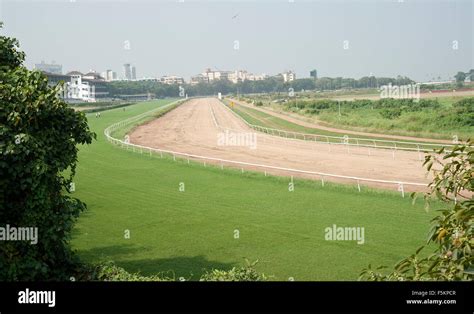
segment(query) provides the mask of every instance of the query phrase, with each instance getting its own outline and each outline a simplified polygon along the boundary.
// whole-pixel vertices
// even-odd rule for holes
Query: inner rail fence
[[[353,148],[358,151],[351,150],[349,145],[342,145],[338,143],[329,142],[323,142],[323,143],[316,141],[302,140],[296,137],[291,137],[275,136],[268,132],[261,132],[257,133],[265,143],[268,140],[264,137],[266,136],[270,137],[267,139],[275,145],[281,139],[282,142],[280,144],[287,146],[291,142],[297,146],[304,147],[309,147],[304,144],[312,143],[320,145],[320,144],[324,145],[329,144],[327,146],[330,153],[332,144],[336,147],[344,147],[348,153],[354,153],[365,154],[359,150],[363,148],[367,150],[367,155],[371,156],[378,151],[382,152],[385,151],[391,151],[392,159],[395,159],[395,149],[390,149],[392,150],[374,148],[371,146],[358,146]],[[241,133],[242,131],[237,130],[226,127],[219,124],[215,116],[214,110],[211,106],[210,109],[214,124],[217,128],[223,131],[228,131],[237,133]],[[423,155],[422,151],[418,151],[418,160],[423,160]],[[230,111],[240,119],[242,119],[240,116],[231,110],[232,109],[226,108]],[[247,125],[248,127],[252,128],[252,126],[248,124],[243,120]],[[256,126],[258,131],[259,126]],[[256,130],[255,128],[252,129]]]
[[[221,101],[224,106],[230,110],[249,127],[257,131],[271,135],[307,141],[314,141],[328,144],[329,145],[341,145],[372,148],[397,150],[414,151],[420,153],[427,152],[431,152],[435,149],[439,149],[443,147],[453,147],[457,144],[432,143],[428,142],[391,141],[387,140],[349,137],[348,135],[342,136],[333,136],[318,134],[303,133],[272,128],[265,127],[253,124],[250,123],[224,103]],[[447,152],[452,152],[448,150],[444,150]]]
[[[222,170],[225,164],[233,165],[233,168],[241,168],[242,174],[244,171],[244,167],[264,170],[266,175],[268,170],[280,171],[282,172],[308,176],[314,179],[319,178],[323,187],[328,178],[337,180],[339,179],[348,180],[357,185],[359,193],[361,190],[361,184],[364,183],[380,185],[387,185],[395,188],[400,192],[402,197],[405,197],[405,193],[408,189],[413,190],[426,189],[427,183],[388,180],[376,179],[341,175],[315,171],[310,171],[255,163],[231,160],[205,156],[180,152],[169,150],[150,147],[131,143],[127,140],[123,140],[113,137],[111,134],[123,127],[134,123],[172,106],[184,102],[183,100],[178,100],[167,105],[156,108],[138,115],[115,123],[104,129],[104,135],[109,142],[122,148],[143,154],[147,152],[150,156],[158,154],[163,158],[165,154],[176,160],[176,158],[186,159],[189,165],[190,159],[203,161],[204,166],[209,162],[221,165]],[[214,123],[217,123],[214,116]],[[291,178],[293,181],[293,174]]]

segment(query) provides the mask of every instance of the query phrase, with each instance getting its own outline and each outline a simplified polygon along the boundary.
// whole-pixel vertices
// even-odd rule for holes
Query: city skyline
[[[424,1],[363,2],[333,3],[325,1],[311,2],[234,2],[230,3],[201,1],[167,2],[133,1],[135,2],[101,1],[26,1],[18,2],[6,0],[0,3],[0,19],[5,22],[5,34],[20,39],[21,47],[27,54],[26,65],[31,68],[41,60],[55,60],[67,70],[113,69],[119,73],[123,63],[135,64],[140,73],[139,77],[153,77],[163,75],[177,75],[188,79],[208,67],[218,70],[247,69],[252,72],[274,74],[291,69],[301,77],[309,77],[310,70],[317,69],[320,77],[345,77],[358,78],[372,74],[378,77],[407,76],[418,81],[426,81],[436,77],[450,78],[458,71],[465,71],[473,67],[472,3],[468,1],[430,3],[429,15]]]

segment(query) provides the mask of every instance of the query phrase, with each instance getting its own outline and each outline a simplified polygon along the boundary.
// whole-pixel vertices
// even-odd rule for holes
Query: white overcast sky
[[[419,1],[406,0],[380,1],[287,1],[193,1],[187,0],[163,1],[123,0],[119,1],[73,0],[39,1],[0,0],[0,19],[6,24],[3,33],[19,38],[23,50],[27,53],[27,67],[43,61],[63,64],[63,71],[93,69],[100,72],[110,68],[122,75],[122,64],[129,63],[136,65],[138,77],[153,77],[165,75],[179,75],[188,78],[208,67],[223,70],[245,69],[254,73],[275,74],[285,70],[295,70],[298,77],[308,77],[310,69],[317,68],[319,76],[361,77],[366,75],[387,76],[406,75],[416,80],[425,81],[440,76],[444,79],[451,77],[458,71],[474,68],[473,0]],[[240,45],[238,50],[233,48],[236,39]],[[130,42],[130,50],[125,49],[125,41]],[[344,41],[348,41],[348,49],[344,49]],[[458,49],[453,49],[454,41],[458,43]]]

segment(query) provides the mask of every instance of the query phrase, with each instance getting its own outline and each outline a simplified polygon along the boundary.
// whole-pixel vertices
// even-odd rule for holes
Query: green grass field
[[[112,261],[130,271],[139,271],[145,274],[172,272],[177,276],[195,280],[207,269],[216,268],[227,269],[244,263],[244,259],[258,260],[257,269],[277,280],[287,280],[290,276],[297,280],[356,280],[361,270],[368,265],[392,265],[424,244],[433,212],[425,212],[421,199],[413,206],[409,197],[402,199],[400,194],[363,188],[360,194],[355,187],[329,184],[324,187],[318,182],[295,180],[295,192],[288,192],[288,178],[266,177],[261,174],[218,168],[153,156],[124,150],[104,141],[103,129],[113,123],[163,105],[172,100],[160,100],[102,112],[101,118],[88,115],[91,129],[97,133],[98,139],[91,145],[80,148],[74,196],[87,203],[89,209],[82,214],[74,230],[72,245],[82,259],[89,262]],[[365,227],[365,244],[359,245],[352,241],[325,241],[324,229],[333,225],[344,227]],[[179,183],[185,183],[185,192],[179,192]],[[130,231],[130,240],[124,237],[126,229]],[[237,229],[240,233],[238,240],[234,237]]]

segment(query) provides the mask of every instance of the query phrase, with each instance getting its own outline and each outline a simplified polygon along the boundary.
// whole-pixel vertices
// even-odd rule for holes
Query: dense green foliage
[[[387,110],[395,109],[407,112],[416,112],[424,110],[436,110],[441,107],[437,99],[422,99],[418,100],[412,99],[402,99],[384,98],[376,101],[368,100],[363,100],[341,101],[325,99],[326,100],[302,101],[291,101],[285,104],[285,109],[292,112],[294,107],[298,110],[307,109],[312,110],[311,113],[318,113],[322,110],[338,111],[339,106],[344,109],[389,109]]]
[[[145,94],[150,93],[154,95],[158,98],[171,97],[179,97],[179,85],[169,85],[163,84],[159,82],[153,81],[112,81],[107,84],[108,91],[110,97],[118,97],[121,95],[130,95]]]
[[[116,265],[112,262],[107,262],[94,265],[87,265],[80,270],[79,277],[75,280],[86,281],[129,281],[127,282],[136,281],[142,282],[155,281],[173,281],[175,279],[165,274],[161,274],[145,276],[140,274],[139,272],[128,272],[124,269]]]
[[[467,98],[459,101],[453,104],[453,112],[447,116],[443,115],[442,117],[446,117],[445,120],[447,124],[463,126],[463,125],[470,126],[474,126],[474,98]]]
[[[73,279],[83,281],[125,281],[129,282],[136,281],[142,282],[157,281],[186,281],[185,277],[176,278],[172,272],[162,273],[153,275],[145,276],[137,272],[128,272],[123,268],[116,265],[112,262],[107,262],[94,265],[88,265],[81,270],[80,277]],[[213,269],[205,273],[200,277],[199,281],[267,281],[267,275],[258,272],[255,268],[257,262],[249,263],[247,260],[245,266],[234,267],[229,270],[223,270]]]
[[[464,84],[464,82],[468,77],[471,82],[474,82],[474,69],[470,69],[469,71],[465,72],[460,71],[455,74],[454,76],[456,83],[457,87],[462,87]]]
[[[345,101],[327,100],[296,100],[285,103],[282,109],[310,116],[317,116],[318,119],[334,125],[358,128],[371,132],[387,132],[400,135],[411,135],[429,137],[439,137],[450,138],[454,135],[461,137],[468,137],[474,133],[474,97],[462,99],[451,105],[444,105],[437,99],[400,99],[386,98],[378,100],[361,100]]]
[[[314,140],[335,143],[340,143],[342,137],[348,134],[344,129],[334,131],[321,128],[315,123],[313,127],[301,125],[257,109],[241,105],[235,104],[232,110],[249,123],[254,125],[297,133],[293,133],[292,137],[303,140]],[[373,145],[373,140],[385,140],[392,141],[397,139],[393,137],[387,137],[383,135],[375,134],[373,135],[349,136],[347,140],[349,144],[357,145],[358,144]],[[431,151],[435,148],[442,148],[442,143],[438,146],[420,144],[418,139],[408,140],[403,138],[399,138],[403,143],[397,143],[397,147],[402,147],[414,149],[419,149]],[[315,135],[315,137],[304,136],[303,134],[308,134]],[[282,133],[278,136],[285,136],[287,135]],[[223,102],[228,103],[229,101],[225,99]],[[254,104],[258,107],[258,102]],[[327,138],[324,136],[330,136]]]
[[[64,280],[75,266],[75,259],[68,245],[69,237],[75,220],[85,207],[84,203],[67,195],[75,171],[78,150],[76,145],[90,143],[95,135],[89,131],[85,115],[74,111],[57,97],[60,88],[48,88],[46,77],[39,72],[28,71],[22,64],[25,55],[17,51],[18,41],[0,35],[1,58],[0,63],[0,222],[0,226],[24,227],[38,228],[38,244],[32,244],[28,241],[0,241],[0,280]],[[70,176],[62,175],[67,170]]]
[[[433,242],[437,244],[436,250],[430,256],[419,256],[423,246],[410,256],[397,264],[392,272],[386,274],[380,273],[381,266],[374,271],[370,266],[362,272],[361,278],[372,280],[474,280],[474,256],[473,252],[474,242],[474,151],[472,143],[468,140],[466,145],[459,145],[450,152],[446,152],[442,149],[436,153],[442,154],[442,159],[433,154],[426,157],[425,164],[428,170],[432,170],[434,179],[430,185],[431,191],[424,197],[429,201],[434,195],[446,205],[440,210],[438,215],[432,219],[432,226],[428,236],[427,243]]]
[[[24,60],[25,56],[24,52],[18,50],[19,43],[17,39],[4,36],[0,36],[0,71],[5,72],[9,71],[20,66]],[[2,29],[4,23],[0,22],[0,29]]]
[[[214,269],[214,270],[207,272],[203,275],[201,277],[200,281],[265,281],[268,279],[266,275],[258,272],[255,267],[258,261],[251,263],[247,260],[246,262],[246,266],[234,267],[227,271]]]

